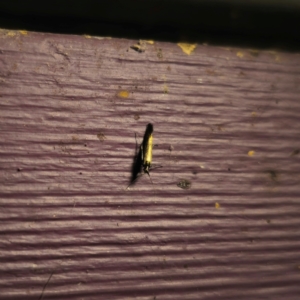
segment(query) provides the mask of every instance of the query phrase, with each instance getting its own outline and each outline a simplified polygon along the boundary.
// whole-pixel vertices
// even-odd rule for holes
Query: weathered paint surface
[[[198,45],[189,56],[175,44],[158,42],[146,45],[143,54],[129,48],[137,41],[74,36],[14,32],[2,30],[0,37],[0,235],[0,299],[169,299],[299,299],[300,289],[300,121],[300,55],[296,54],[220,48]],[[140,141],[148,123],[154,123],[153,165],[164,165],[151,172],[152,184],[147,176],[142,176],[135,185],[126,190],[136,147],[135,134]],[[191,183],[190,189],[182,189],[178,185],[183,179]]]

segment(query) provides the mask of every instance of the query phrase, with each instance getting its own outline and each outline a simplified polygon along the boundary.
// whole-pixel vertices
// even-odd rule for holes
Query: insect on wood
[[[153,140],[153,126],[150,122],[147,126],[143,141],[141,148],[142,160],[144,173],[146,173],[150,176],[149,177],[151,181],[149,170],[150,171],[151,166],[152,162],[152,158]]]
[[[132,167],[132,176],[130,182],[130,183],[127,188],[127,189],[140,177],[145,174],[148,174],[149,177],[152,184],[153,184],[150,174],[150,170],[155,169],[153,168],[152,167],[152,161],[153,139],[153,126],[150,122],[146,128],[145,134],[144,135],[143,140],[135,157],[134,160]],[[163,166],[157,166],[159,167],[155,167],[155,168],[159,168]]]

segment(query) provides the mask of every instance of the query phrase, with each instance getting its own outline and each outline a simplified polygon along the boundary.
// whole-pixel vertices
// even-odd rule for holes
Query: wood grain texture
[[[0,199],[0,299],[182,299],[298,299],[300,292],[300,195],[299,112],[300,55],[296,54],[213,47],[200,45],[188,56],[176,44],[157,42],[145,45],[145,52],[139,53],[129,48],[138,41],[1,30],[0,35],[0,180],[1,184]],[[153,164],[164,166],[151,172],[152,184],[146,175],[127,191],[136,146],[135,133],[140,142],[149,122],[154,124]],[[183,179],[191,181],[191,189],[181,189],[176,185]]]

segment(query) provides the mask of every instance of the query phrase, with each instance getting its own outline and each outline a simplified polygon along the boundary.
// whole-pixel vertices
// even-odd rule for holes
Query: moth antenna
[[[151,170],[158,169],[158,168],[162,168],[164,166],[161,165],[159,166],[151,167]]]

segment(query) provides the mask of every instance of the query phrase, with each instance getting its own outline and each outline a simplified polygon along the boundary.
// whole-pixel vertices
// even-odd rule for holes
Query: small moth
[[[153,184],[150,174],[150,170],[153,169],[152,166],[152,161],[153,139],[153,126],[150,122],[146,128],[146,130],[141,144],[138,152],[135,158],[132,168],[132,175],[130,183],[128,187],[127,188],[134,183],[137,179],[147,173],[149,177],[152,184]],[[157,166],[159,167],[155,167],[155,168],[159,168],[163,166]]]
[[[152,161],[153,140],[153,126],[150,122],[147,126],[143,141],[142,145],[141,145],[142,165],[144,173],[146,173],[150,176],[149,177],[151,181],[150,173],[149,172],[151,167]]]

